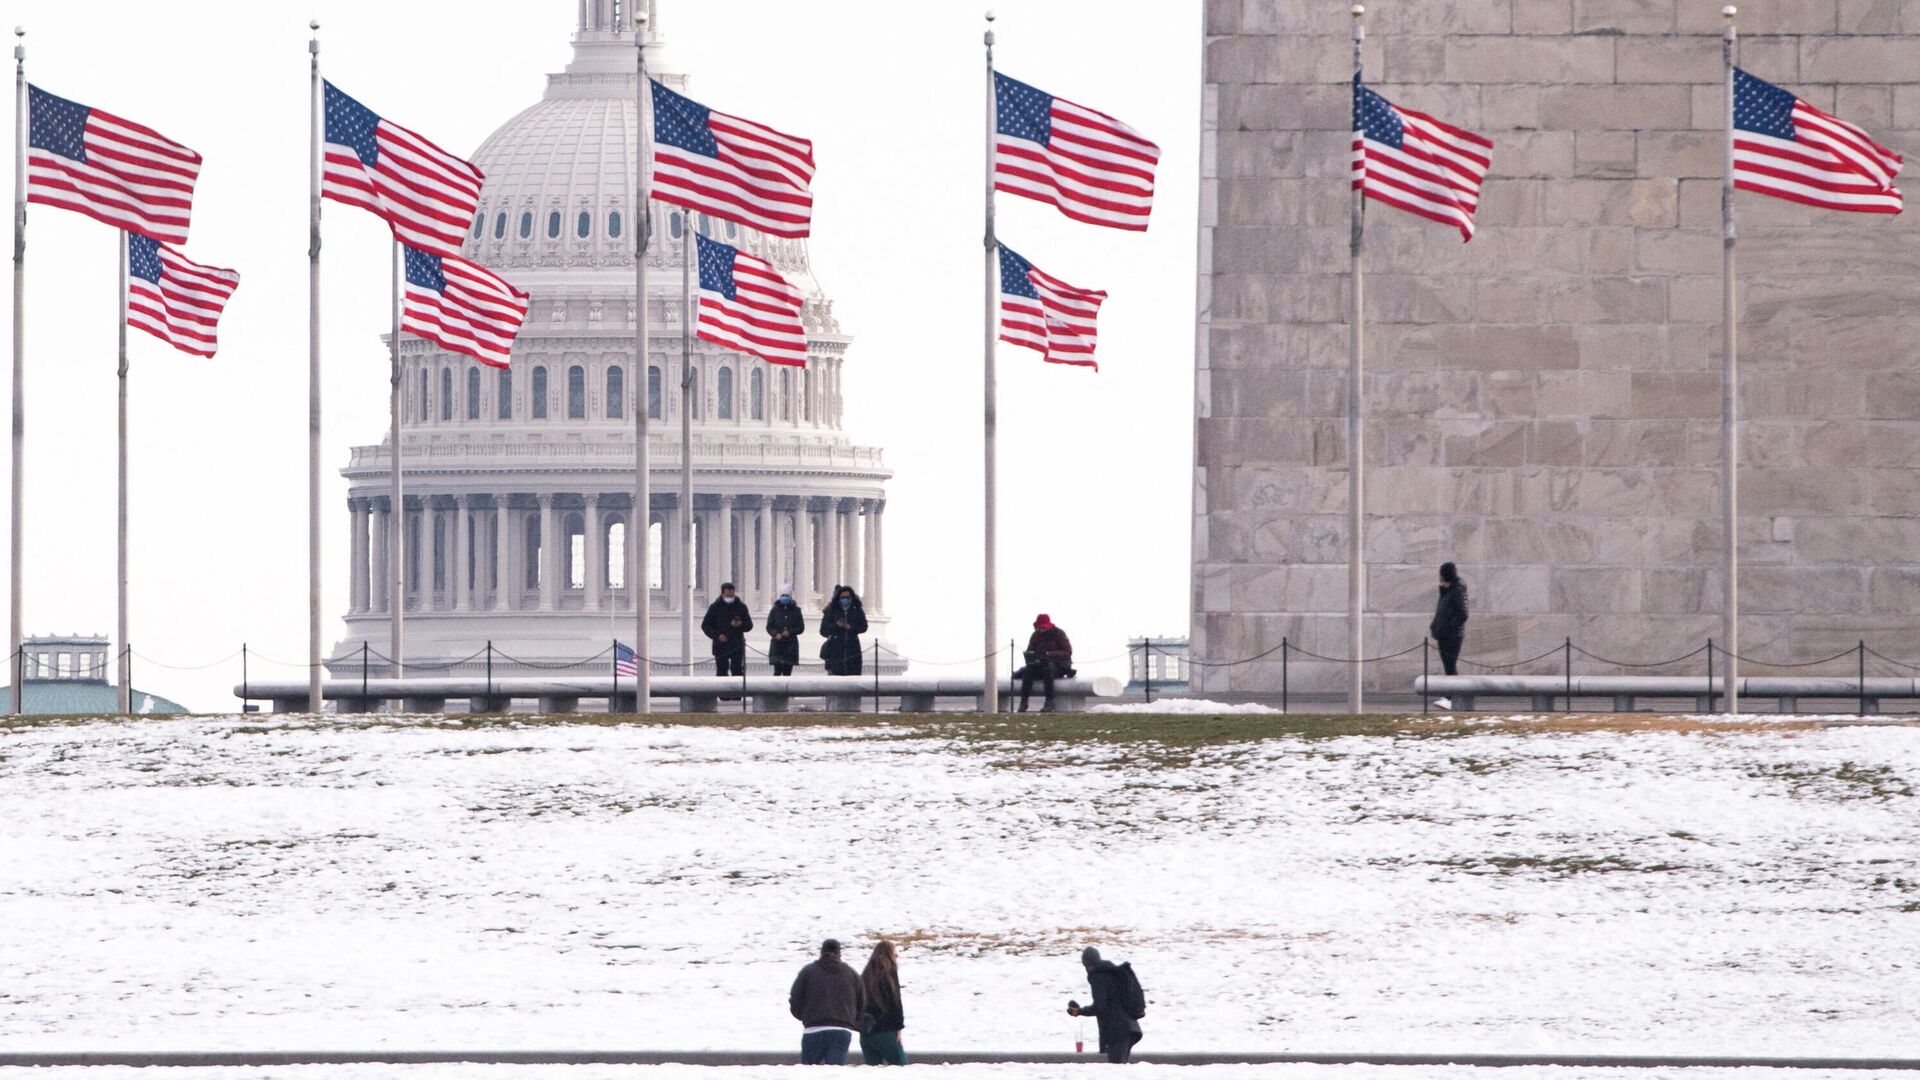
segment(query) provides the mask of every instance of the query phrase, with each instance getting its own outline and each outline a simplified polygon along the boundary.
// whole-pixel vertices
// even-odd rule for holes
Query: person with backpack
[[[861,976],[866,1003],[861,1019],[859,1042],[864,1063],[870,1065],[905,1065],[909,1062],[900,1036],[905,1024],[895,946],[890,941],[881,940],[874,948]]]
[[[1068,1002],[1068,1015],[1073,1016],[1092,1016],[1096,1018],[1099,1037],[1099,1049],[1111,1063],[1129,1063],[1133,1047],[1144,1037],[1138,1021],[1145,1015],[1146,1007],[1144,992],[1129,963],[1118,964],[1103,959],[1096,948],[1087,946],[1081,956],[1092,997],[1090,1004],[1081,1005],[1076,1001]]]

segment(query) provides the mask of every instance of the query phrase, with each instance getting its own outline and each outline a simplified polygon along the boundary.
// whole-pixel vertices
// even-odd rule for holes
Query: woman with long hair
[[[872,1065],[906,1065],[908,1061],[900,1035],[905,1025],[895,946],[891,942],[882,940],[874,948],[861,976],[866,998],[865,1011],[861,1019],[860,1045],[864,1063]]]
[[[828,675],[856,676],[862,673],[862,649],[860,636],[868,631],[868,624],[860,598],[850,586],[837,585],[821,616],[820,633],[824,639],[820,653]]]

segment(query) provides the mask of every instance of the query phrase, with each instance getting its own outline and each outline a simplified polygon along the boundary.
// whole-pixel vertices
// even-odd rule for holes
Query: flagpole
[[[10,630],[13,668],[11,704],[14,715],[22,714],[25,676],[23,622],[23,518],[24,390],[24,302],[25,296],[27,116],[29,107],[24,69],[24,29],[16,27],[16,107],[13,304],[13,335],[10,551]]]
[[[1364,192],[1357,186],[1351,192],[1350,212],[1351,302],[1346,438],[1349,473],[1348,498],[1349,552],[1349,712],[1359,714],[1364,710],[1363,665],[1359,662],[1364,655],[1363,615],[1365,599],[1364,531],[1364,474],[1365,436],[1362,403],[1364,395]],[[1351,8],[1354,70],[1357,78],[1363,70],[1364,6],[1357,4]]]
[[[1737,52],[1736,6],[1728,5],[1721,10],[1726,22],[1724,33],[1726,149],[1723,185],[1723,441],[1722,482],[1726,580],[1722,637],[1724,644],[1725,712],[1730,715],[1739,711],[1738,538],[1738,484],[1739,419],[1735,273],[1736,233],[1734,214],[1734,117]]]
[[[309,21],[314,35],[309,41],[311,98],[310,107],[310,208],[309,429],[309,711],[316,715],[323,711],[320,658],[321,654],[321,433],[322,429],[320,292],[321,288],[321,192],[322,82],[319,63],[318,20]]]
[[[635,232],[636,331],[631,379],[635,432],[634,501],[625,538],[629,555],[628,592],[635,616],[635,709],[640,714],[650,713],[651,681],[650,608],[651,524],[650,517],[651,485],[648,362],[649,304],[647,290],[647,255],[651,237],[651,220],[646,183],[651,133],[647,125],[648,82],[645,46],[651,30],[649,12],[636,11],[636,196],[631,226]]]
[[[128,476],[128,318],[129,234],[123,229],[119,234],[117,306],[118,310],[118,425],[117,630],[118,660],[117,664],[118,710],[123,715],[130,715],[132,696],[130,673],[128,555],[129,551]]]
[[[405,547],[408,521],[405,512],[401,419],[403,404],[403,374],[400,355],[401,307],[403,284],[403,251],[399,241],[392,240],[390,362],[390,509],[386,542],[388,547],[391,674],[393,678],[404,678],[405,648],[404,629],[406,596]]]
[[[997,121],[997,106],[993,50],[995,38],[992,26],[995,13],[988,11],[985,16],[988,26],[983,38],[986,52],[986,135],[983,305],[984,309],[984,393],[983,416],[984,456],[984,526],[983,549],[984,588],[983,685],[979,711],[986,713],[998,712],[997,633],[997,428],[996,329],[997,315],[996,276],[998,255],[994,174]]]
[[[691,272],[695,249],[693,212],[683,209],[683,282],[681,317],[683,327],[681,423],[680,541],[682,579],[680,631],[683,674],[693,675],[692,634],[692,610],[694,590],[694,573],[697,563],[692,546],[693,524],[691,441],[691,419],[694,391],[691,352],[692,345]]]

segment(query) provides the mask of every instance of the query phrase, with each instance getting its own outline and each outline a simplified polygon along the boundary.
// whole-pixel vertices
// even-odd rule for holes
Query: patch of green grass
[[[1792,797],[1798,798],[1804,794],[1824,798],[1883,801],[1896,797],[1914,797],[1915,789],[1903,776],[1886,765],[1859,766],[1849,760],[1836,767],[1823,767],[1801,764],[1758,765],[1747,773],[1752,778],[1779,780],[1786,784]]]
[[[1577,855],[1547,856],[1525,855],[1503,855],[1484,858],[1457,857],[1445,860],[1428,860],[1427,865],[1440,866],[1471,872],[1490,870],[1503,876],[1530,873],[1538,873],[1561,877],[1590,873],[1636,872],[1646,873],[1669,872],[1683,868],[1672,864],[1639,864],[1616,855],[1596,856]]]

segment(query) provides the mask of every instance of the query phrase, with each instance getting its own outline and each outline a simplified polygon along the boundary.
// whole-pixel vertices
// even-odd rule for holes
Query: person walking
[[[799,659],[799,637],[805,633],[805,618],[792,597],[792,585],[782,584],[776,601],[766,618],[766,628],[769,634],[769,659],[775,676],[790,676]]]
[[[701,624],[702,632],[711,639],[717,674],[722,677],[742,676],[746,644],[746,634],[752,631],[754,623],[745,604],[741,602],[732,583],[724,583],[720,590],[720,597],[711,604]]]
[[[1144,999],[1130,964],[1119,964],[1103,959],[1096,948],[1088,945],[1081,954],[1092,998],[1090,1004],[1083,1006],[1072,1000],[1068,1005],[1069,1016],[1091,1016],[1096,1018],[1099,1038],[1099,1049],[1111,1063],[1128,1063],[1133,1047],[1144,1035],[1134,1011],[1144,1014]],[[1129,1008],[1130,1001],[1136,1008]]]
[[[820,654],[829,675],[856,676],[862,674],[862,649],[860,638],[869,628],[860,598],[850,586],[841,585],[834,588],[834,598],[824,610],[819,633],[825,638]]]
[[[803,1065],[842,1065],[865,1006],[865,997],[861,977],[841,959],[842,947],[838,940],[829,938],[822,945],[818,959],[802,968],[790,991],[790,1013],[802,1024],[801,1061]]]
[[[874,948],[861,976],[866,1003],[860,1031],[860,1046],[864,1063],[870,1065],[907,1065],[908,1061],[901,1038],[904,1019],[896,951],[892,943],[882,939]]]
[[[1033,683],[1037,680],[1042,681],[1044,692],[1042,712],[1055,712],[1055,679],[1072,676],[1072,645],[1065,632],[1055,625],[1047,613],[1037,615],[1033,625],[1034,629],[1024,655],[1026,664],[1012,675],[1020,682],[1020,712],[1028,712]]]
[[[1439,585],[1435,612],[1429,631],[1436,643],[1446,675],[1457,675],[1457,661],[1462,648],[1465,626],[1469,618],[1468,593],[1467,583],[1460,578],[1454,563],[1445,561],[1439,569]]]

